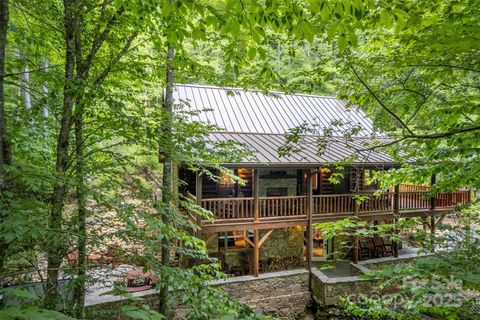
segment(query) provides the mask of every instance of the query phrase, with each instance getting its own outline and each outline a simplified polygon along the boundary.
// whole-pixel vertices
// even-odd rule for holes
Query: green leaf
[[[332,25],[331,23],[328,29],[327,34],[327,35],[329,39],[333,39],[334,35],[335,36],[337,28],[337,24],[336,23],[332,23]]]
[[[250,47],[248,51],[248,54],[247,55],[250,60],[252,60],[256,57],[257,51],[255,47]]]

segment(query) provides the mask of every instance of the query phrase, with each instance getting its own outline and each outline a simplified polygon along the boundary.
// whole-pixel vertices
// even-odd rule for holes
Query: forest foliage
[[[178,197],[174,187],[183,184],[173,176],[171,186],[167,187],[161,177],[168,164],[182,163],[194,170],[213,176],[211,168],[232,174],[222,164],[249,155],[242,147],[229,142],[211,146],[206,141],[207,133],[218,128],[190,121],[188,112],[171,113],[165,98],[172,80],[177,83],[198,83],[237,87],[337,95],[359,105],[374,119],[376,127],[393,139],[386,144],[365,144],[367,150],[383,149],[395,156],[402,167],[377,177],[387,186],[403,181],[424,182],[436,173],[437,181],[435,192],[455,190],[460,187],[478,189],[480,182],[478,154],[480,123],[479,91],[480,5],[476,0],[433,1],[313,0],[220,0],[212,1],[174,0],[156,1],[94,0],[72,1],[0,0],[0,276],[14,283],[29,281],[23,270],[48,263],[48,272],[40,272],[47,284],[43,297],[21,297],[25,305],[0,311],[7,318],[84,318],[86,288],[93,281],[86,270],[86,256],[91,248],[105,247],[113,238],[144,249],[118,252],[126,259],[162,275],[158,290],[165,295],[160,311],[132,307],[123,311],[133,317],[155,318],[180,300],[189,306],[188,318],[207,319],[226,317],[246,319],[257,317],[249,308],[205,286],[206,281],[223,276],[218,265],[207,257],[205,243],[193,235],[198,227],[182,214],[187,209],[208,217],[208,213],[190,200]],[[169,266],[161,257],[169,253],[206,260],[205,264],[188,268]],[[64,261],[71,248],[79,248],[79,265],[71,269]],[[112,234],[103,232],[112,223],[103,217],[113,211],[121,228]],[[72,278],[69,296],[60,294],[58,279],[64,277]],[[473,242],[452,260],[456,263],[479,243]],[[181,293],[177,295],[167,292],[170,287]]]

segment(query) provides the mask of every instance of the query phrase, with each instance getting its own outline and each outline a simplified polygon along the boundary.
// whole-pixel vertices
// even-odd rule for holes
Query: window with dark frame
[[[253,232],[249,231],[231,231],[229,232],[224,232],[219,234],[218,241],[218,245],[220,250],[225,248],[230,249],[240,249],[249,248],[248,244],[244,238],[244,237],[248,237],[253,242]]]
[[[364,169],[363,172],[364,177],[363,178],[363,190],[377,190],[381,187],[380,186],[378,181],[372,181],[373,178],[375,173],[378,170],[372,169]]]

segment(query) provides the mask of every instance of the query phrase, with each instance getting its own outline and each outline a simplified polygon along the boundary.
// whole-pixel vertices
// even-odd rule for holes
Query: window
[[[247,231],[235,231],[231,232],[225,232],[219,234],[218,243],[219,249],[225,248],[232,249],[240,249],[249,247],[248,246],[247,242],[244,237],[248,237],[253,242],[253,232]]]
[[[252,170],[250,169],[241,168],[237,169],[237,175],[242,179],[249,179],[252,175]]]
[[[377,190],[380,188],[379,183],[378,181],[372,181],[376,170],[372,169],[364,169],[364,173],[363,188],[365,190]]]
[[[311,169],[312,179],[312,188],[314,189],[318,189],[318,178],[319,174],[318,173],[318,169]]]
[[[220,179],[219,183],[221,187],[233,187],[234,185],[234,181],[231,176],[225,173],[221,173],[220,178]]]

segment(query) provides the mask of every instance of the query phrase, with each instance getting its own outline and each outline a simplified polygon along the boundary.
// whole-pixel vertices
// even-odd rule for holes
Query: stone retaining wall
[[[294,317],[299,315],[304,312],[310,302],[311,296],[308,287],[308,271],[304,269],[268,273],[262,274],[258,277],[248,276],[237,277],[211,282],[210,285],[219,288],[233,297],[251,306],[256,312],[267,315],[271,315],[283,318]],[[97,301],[91,301],[87,303],[87,319],[118,319],[121,307],[126,304],[133,304],[130,302],[126,302],[122,297],[116,296],[99,296]],[[145,299],[138,304],[147,304],[152,310],[157,310],[159,301],[157,292],[153,290],[142,291],[133,295]],[[176,319],[183,319],[182,314],[184,311],[181,305],[175,308]]]
[[[238,300],[246,303],[259,313],[267,315],[273,315],[279,317],[294,317],[304,312],[310,301],[310,293],[308,287],[308,271],[305,269],[294,270],[268,273],[263,274],[256,278],[252,276],[237,277],[212,283],[212,285],[220,286],[222,290]]]
[[[352,295],[369,294],[375,289],[373,287],[378,283],[374,280],[366,280],[358,276],[343,277],[329,278],[322,272],[316,268],[312,268],[312,295],[316,302],[321,307],[326,307],[336,305],[340,302],[340,297],[344,297]],[[356,265],[362,271],[363,267]],[[365,270],[363,270],[368,272],[368,269]]]
[[[121,296],[114,296],[108,295],[96,297],[95,301],[86,301],[85,316],[86,319],[105,320],[115,319],[122,320],[131,319],[130,317],[121,317],[121,310],[124,305],[135,305],[139,306],[144,305],[148,305],[153,310],[158,310],[159,304],[159,298],[157,290],[152,289],[141,292],[133,293],[133,296],[144,299],[137,302],[128,301]]]

